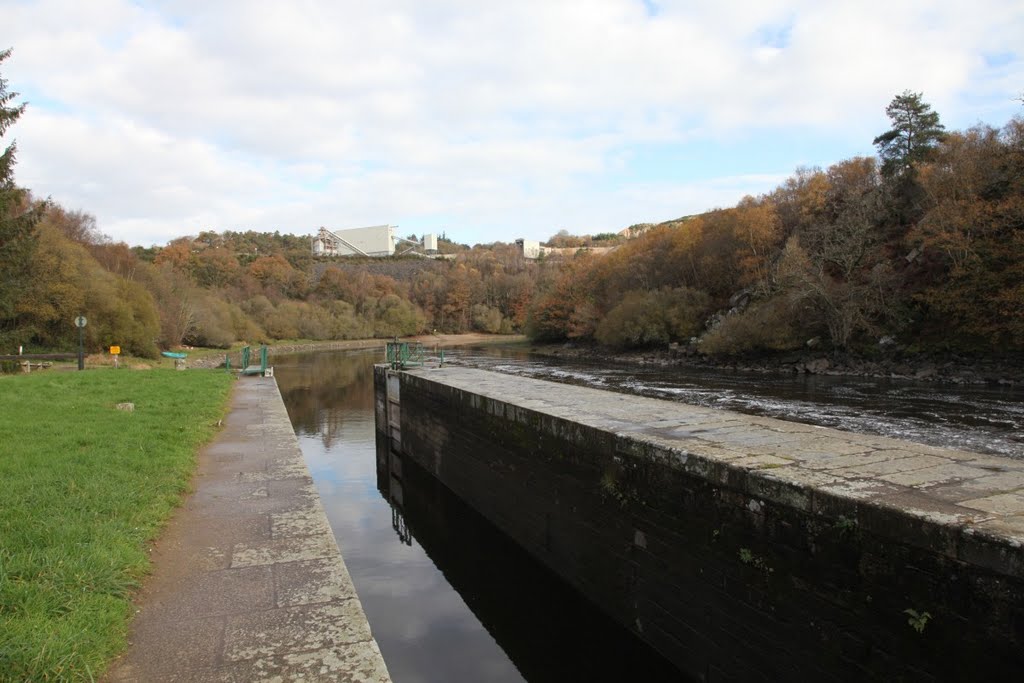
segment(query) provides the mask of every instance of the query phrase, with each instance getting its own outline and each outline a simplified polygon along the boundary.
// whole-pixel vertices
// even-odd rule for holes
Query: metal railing
[[[415,366],[423,366],[426,360],[426,351],[422,343],[418,342],[402,342],[397,340],[388,342],[386,346],[386,361],[394,370]]]

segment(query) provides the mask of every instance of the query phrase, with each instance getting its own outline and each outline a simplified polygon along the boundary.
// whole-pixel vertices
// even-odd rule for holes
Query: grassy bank
[[[92,680],[124,648],[132,594],[149,567],[146,547],[186,491],[198,446],[212,436],[225,410],[232,377],[220,372],[129,371],[100,370],[85,372],[44,372],[0,378],[0,670],[0,681],[47,680]],[[121,402],[134,402],[134,412],[115,409]]]

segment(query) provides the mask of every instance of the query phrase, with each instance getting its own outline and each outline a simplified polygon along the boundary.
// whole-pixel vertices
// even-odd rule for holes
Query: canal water
[[[383,360],[378,352],[335,352],[274,357],[275,375],[299,442],[376,639],[395,683],[434,682],[442,683],[605,681],[675,681],[686,680],[660,656],[596,609],[411,461],[403,463],[402,508],[392,507],[386,477],[378,479],[374,417],[373,364]]]
[[[304,353],[275,358],[275,372],[289,415],[377,641],[395,682],[566,681],[680,680],[680,674],[627,631],[613,623],[413,463],[404,461],[401,505],[394,505],[387,472],[379,472],[374,422],[373,364],[381,361],[381,351]],[[449,361],[514,373],[660,397],[1024,459],[1024,394],[1019,388],[960,387],[828,377],[750,375],[743,373],[694,373],[676,369],[608,367],[534,357],[521,348],[485,347],[445,351]]]

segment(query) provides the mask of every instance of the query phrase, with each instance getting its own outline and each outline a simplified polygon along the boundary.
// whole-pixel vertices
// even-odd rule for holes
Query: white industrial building
[[[411,254],[423,256],[437,254],[437,236],[433,234],[425,234],[419,242],[396,236],[397,226],[387,225],[374,226],[334,231],[321,227],[312,240],[312,253],[318,256],[355,256],[384,257],[396,255]]]
[[[586,252],[597,255],[603,255],[613,251],[616,247],[552,247],[541,245],[538,241],[521,238],[515,239],[515,244],[519,247],[524,258],[529,259],[537,259],[543,256],[566,256],[570,257],[580,252]]]
[[[538,259],[543,253],[546,248],[541,246],[538,241],[519,238],[514,241],[520,249],[524,257],[528,259]]]

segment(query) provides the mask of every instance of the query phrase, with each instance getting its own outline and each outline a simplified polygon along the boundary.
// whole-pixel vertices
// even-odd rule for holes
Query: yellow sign
[[[111,346],[110,349],[110,354],[113,355],[119,355],[121,351],[119,346]]]

